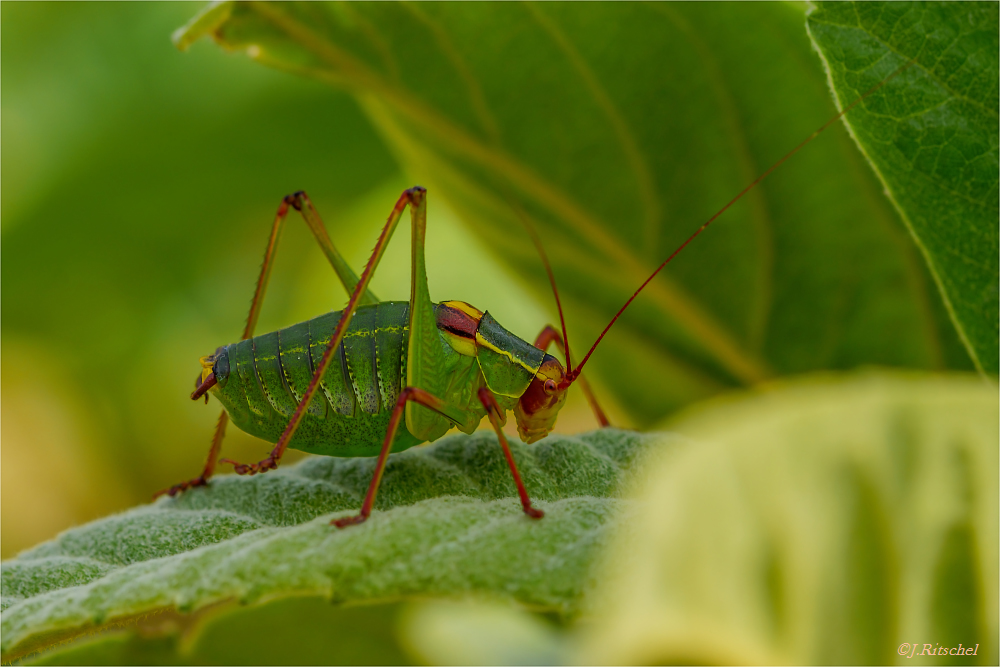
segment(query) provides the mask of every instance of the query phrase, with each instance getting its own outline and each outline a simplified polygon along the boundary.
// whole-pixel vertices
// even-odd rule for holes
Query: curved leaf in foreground
[[[593,664],[943,664],[940,657],[911,659],[896,654],[902,642],[959,647],[979,646],[977,657],[959,658],[959,664],[996,664],[998,648],[998,398],[996,388],[975,378],[868,375],[846,382],[829,377],[796,382],[748,398],[697,408],[670,427],[695,439],[697,446],[678,448],[650,468],[642,503],[628,526],[627,539],[616,545],[615,569],[605,573],[608,606],[587,635],[586,651],[576,657]]]
[[[998,232],[1000,174],[998,116],[998,6],[996,2],[966,3],[823,3],[807,17],[808,30],[824,60],[830,83],[841,105],[847,104],[912,58],[916,64],[845,117],[845,121],[919,244],[968,351],[980,369],[993,374],[1000,372],[1000,360]]]
[[[337,602],[390,599],[413,595],[453,595],[479,591],[565,614],[572,614],[590,583],[589,568],[598,549],[608,538],[623,501],[618,500],[636,458],[651,444],[665,439],[612,429],[571,437],[552,436],[532,448],[512,442],[525,483],[547,517],[539,522],[523,517],[499,446],[492,435],[456,436],[390,457],[375,513],[366,524],[340,532],[328,525],[332,512],[355,511],[370,478],[374,459],[309,458],[301,464],[252,478],[232,476],[219,478],[209,487],[76,528],[4,564],[2,630],[4,661],[95,628],[167,608],[188,612],[232,598],[246,603],[286,595],[323,595]]]

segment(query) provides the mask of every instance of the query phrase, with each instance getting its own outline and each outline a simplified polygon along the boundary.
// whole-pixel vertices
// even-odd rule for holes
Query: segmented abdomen
[[[385,433],[389,414],[405,382],[405,363],[408,338],[408,302],[383,302],[358,308],[320,383],[320,388],[307,407],[307,413],[291,442],[292,447],[316,453],[350,456],[365,455],[380,446]],[[306,390],[340,319],[341,312],[331,312],[293,326],[227,346],[230,372],[226,387],[214,393],[223,403],[236,425],[243,430],[272,442],[277,440]],[[403,427],[399,436],[410,436]]]
[[[320,390],[309,406],[310,413],[323,417],[328,409],[343,416],[354,416],[357,412],[376,414],[393,406],[401,388],[408,309],[408,302],[384,302],[376,305],[358,307],[321,381]],[[237,367],[242,378],[256,372],[256,379],[271,408],[289,417],[302,398],[340,319],[341,312],[331,312],[293,326],[237,343],[239,349]]]

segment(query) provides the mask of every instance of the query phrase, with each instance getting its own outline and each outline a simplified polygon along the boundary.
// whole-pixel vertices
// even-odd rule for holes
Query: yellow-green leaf
[[[650,472],[641,495],[645,500],[606,571],[600,616],[585,639],[580,660],[600,664],[944,664],[939,657],[919,657],[925,646],[979,647],[977,657],[947,657],[957,664],[995,664],[998,656],[998,397],[996,389],[975,376],[942,378],[873,374],[853,378],[823,377],[787,383],[748,397],[697,408],[671,425],[696,442],[668,453]]]

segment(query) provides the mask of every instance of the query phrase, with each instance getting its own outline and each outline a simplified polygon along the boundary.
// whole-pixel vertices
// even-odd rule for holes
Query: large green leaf
[[[185,45],[208,31],[224,47],[242,51],[264,64],[312,77],[353,92],[414,179],[444,195],[469,225],[541,292],[548,289],[541,265],[514,209],[523,209],[539,227],[567,302],[571,339],[579,354],[633,290],[680,242],[772,163],[835,113],[820,64],[804,32],[802,7],[783,4],[385,4],[253,4],[220,5],[176,38]],[[917,249],[844,129],[836,125],[748,195],[650,285],[595,357],[593,366],[641,424],[656,419],[671,409],[730,387],[788,373],[872,363],[929,368],[970,366]]]
[[[846,381],[830,376],[802,380],[745,398],[697,407],[670,425],[696,444],[673,450],[651,467],[640,497],[645,498],[603,576],[605,601],[577,659],[594,664],[996,664],[998,657],[998,419],[998,390],[979,378],[867,375]],[[979,646],[977,656],[920,657],[927,643],[931,649]]]
[[[823,3],[808,15],[808,30],[824,59],[831,84],[841,105],[846,105],[911,59],[915,64],[845,117],[860,147],[874,167],[925,256],[963,340],[979,368],[995,375],[1000,369],[1000,270],[997,220],[1000,215],[1000,132],[998,128],[1000,61],[1000,42],[997,31],[1000,12],[996,3]]]
[[[649,444],[666,440],[617,430],[604,430],[577,437],[551,437],[531,448],[513,443],[524,481],[547,517],[537,522],[524,517],[496,438],[490,435],[456,436],[391,457],[373,515],[366,524],[341,531],[329,526],[331,512],[356,511],[372,474],[374,460],[318,457],[254,478],[232,476],[217,478],[211,486],[73,529],[3,564],[2,646],[5,660],[99,627],[129,622],[138,616],[169,609],[187,613],[233,598],[246,604],[289,595],[321,595],[340,603],[477,592],[500,596],[561,614],[573,614],[593,580],[588,571],[598,549],[608,540],[622,501],[616,499],[629,483],[629,471]]]

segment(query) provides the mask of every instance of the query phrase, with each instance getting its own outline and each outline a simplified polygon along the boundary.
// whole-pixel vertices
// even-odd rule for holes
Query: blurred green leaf
[[[821,3],[808,15],[808,30],[824,59],[829,79],[841,105],[848,104],[912,58],[916,63],[845,117],[861,149],[872,164],[921,249],[963,339],[978,367],[992,374],[1000,373],[1000,293],[1000,269],[997,219],[1000,215],[1000,132],[998,128],[1000,44],[997,31],[1000,14],[997,3]]]
[[[571,337],[578,354],[655,266],[738,191],[835,113],[805,32],[802,8],[783,4],[391,4],[251,4],[237,4],[211,34],[224,48],[241,50],[261,63],[324,81],[352,92],[414,178],[440,192],[480,236],[543,294],[549,286],[514,209],[523,208],[539,227],[567,302]],[[848,135],[839,126],[803,151],[738,204],[649,287],[595,357],[593,366],[640,423],[649,423],[675,408],[724,389],[775,375],[872,363],[928,368],[971,367],[916,249]]]
[[[996,388],[975,377],[870,374],[854,378],[820,377],[781,385],[745,398],[720,400],[684,414],[670,426],[695,442],[672,450],[649,469],[640,497],[646,499],[617,544],[597,599],[605,601],[575,660],[596,664],[944,664],[941,658],[910,658],[896,654],[901,642],[980,648],[976,658],[950,656],[960,664],[996,664],[998,655],[998,396]]]
[[[175,31],[172,36],[175,45],[182,51],[187,50],[191,44],[205,34],[214,31],[230,17],[233,5],[231,1],[213,2],[189,21],[189,23]]]
[[[248,604],[281,595],[323,595],[341,603],[484,592],[563,614],[573,614],[592,581],[589,572],[592,559],[611,534],[631,468],[652,443],[664,444],[665,438],[607,429],[576,437],[551,436],[532,448],[512,442],[526,486],[547,517],[537,522],[524,517],[498,443],[492,435],[456,436],[390,458],[373,516],[362,526],[340,531],[329,526],[330,513],[356,512],[372,475],[374,460],[318,457],[259,477],[219,477],[211,486],[73,529],[3,564],[2,646],[6,660],[103,625],[125,622],[139,615],[171,608],[186,613],[233,598]]]
[[[551,625],[542,621],[538,616],[514,605],[482,600],[451,601],[435,600],[414,603],[403,616],[400,631],[402,643],[424,664],[435,665],[553,665],[564,664],[567,652],[566,640]]]
[[[195,8],[180,2],[142,6],[123,3],[13,3],[0,6],[4,75],[0,84],[3,123],[2,246],[3,354],[6,362],[16,356],[49,384],[74,397],[93,425],[80,454],[108,467],[108,475],[78,482],[100,495],[107,478],[121,488],[122,507],[147,500],[152,492],[185,476],[204,454],[215,416],[186,400],[200,356],[238,338],[275,210],[282,196],[300,189],[309,190],[342,250],[350,255],[355,240],[368,251],[384,211],[375,216],[369,237],[340,227],[360,201],[399,175],[399,168],[352,99],[316,83],[257,68],[204,42],[179,54],[169,35]],[[301,223],[293,222],[284,238],[261,325],[277,328],[340,306],[343,292],[327,274],[299,285],[309,258],[321,256]],[[5,463],[14,446],[9,419],[4,420]],[[4,555],[18,544],[5,529]],[[226,443],[239,452],[238,433]],[[39,494],[54,482],[37,480]],[[24,387],[5,386],[4,391],[23,393]],[[306,304],[304,317],[291,305]]]
[[[249,606],[224,605],[188,616],[166,614],[154,615],[143,621],[138,628],[80,640],[67,647],[60,647],[31,660],[26,664],[49,665],[195,665],[218,664],[317,665],[414,664],[396,638],[397,618],[403,605],[396,603],[365,605],[332,605],[328,600],[317,597],[291,597]]]

